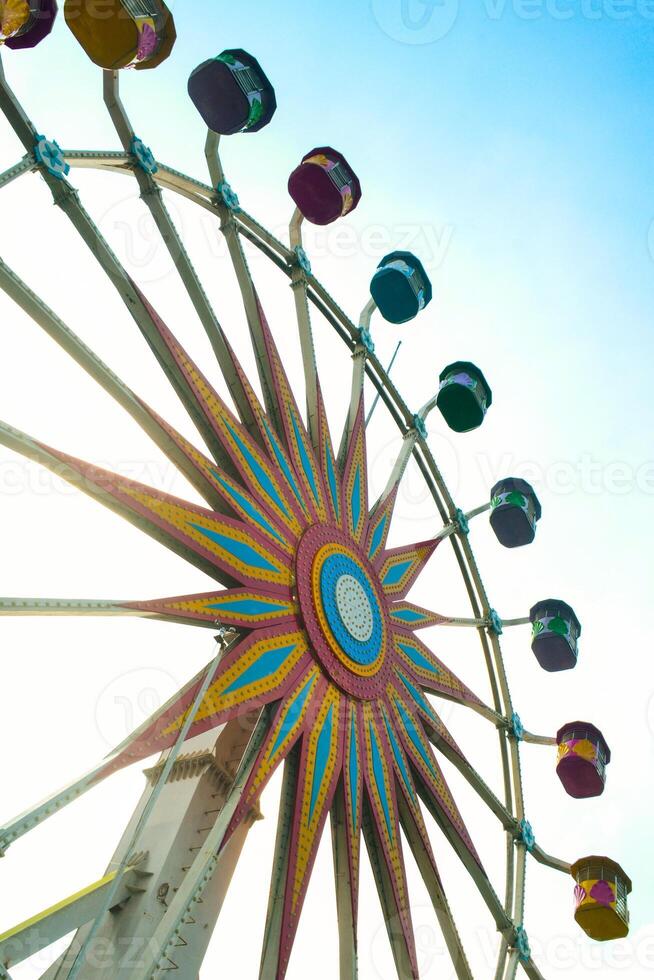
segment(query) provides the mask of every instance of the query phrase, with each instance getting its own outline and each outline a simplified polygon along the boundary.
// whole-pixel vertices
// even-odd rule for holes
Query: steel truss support
[[[103,904],[112,890],[111,911],[116,913],[123,908],[132,897],[145,892],[152,873],[144,869],[147,865],[147,854],[135,854],[123,870],[110,872],[98,881],[29,919],[0,936],[0,962],[4,968],[13,967],[56,942],[80,926],[95,919],[101,912]]]
[[[219,854],[218,849],[241,785],[242,761],[259,742],[260,723],[252,718],[233,721],[224,726],[216,740],[215,732],[199,736],[185,743],[185,752],[178,757],[140,839],[148,851],[147,868],[150,874],[147,889],[119,910],[104,914],[78,975],[83,980],[130,980],[153,977],[172,969],[180,980],[196,980],[239,856],[253,822],[260,816],[253,810]],[[146,773],[149,783],[110,864],[111,869],[122,862],[135,830],[166,764],[164,759]],[[66,980],[91,932],[91,923],[79,930],[68,950],[45,973],[42,980]],[[199,862],[204,870],[198,876]]]

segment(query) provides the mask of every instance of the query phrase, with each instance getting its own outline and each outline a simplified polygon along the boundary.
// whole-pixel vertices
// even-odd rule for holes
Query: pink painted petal
[[[215,679],[206,693],[187,738],[211,730],[226,721],[246,714],[254,709],[286,697],[299,677],[313,665],[303,633],[277,629],[256,631],[231,650],[220,663]],[[188,711],[192,705],[205,678],[204,670],[190,682],[153,717],[116,750],[103,777],[133,763],[172,746],[178,737]]]
[[[299,610],[291,595],[290,590],[285,593],[269,593],[262,590],[229,589],[219,592],[168,598],[148,601],[117,603],[121,608],[130,608],[173,622],[199,623],[207,626],[226,625],[242,629],[262,628],[283,625],[291,629]]]
[[[143,61],[150,57],[155,51],[157,47],[157,34],[150,25],[146,23],[141,29],[136,58],[138,62]]]
[[[604,880],[600,880],[593,885],[590,891],[590,897],[595,900],[598,904],[609,907],[616,901],[616,897],[615,892],[611,884]]]

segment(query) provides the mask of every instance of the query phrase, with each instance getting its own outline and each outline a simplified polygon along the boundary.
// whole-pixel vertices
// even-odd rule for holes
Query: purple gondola
[[[318,225],[327,225],[355,209],[361,198],[361,187],[358,179],[343,155],[330,147],[320,147],[312,150],[304,156],[300,164],[292,173],[288,182],[288,190],[298,209],[307,220]]]
[[[574,798],[581,799],[599,796],[604,792],[606,777],[606,767],[611,758],[610,749],[600,730],[590,723],[576,721],[562,726],[557,734],[558,753],[557,766],[557,773],[567,793]]]
[[[51,33],[58,10],[56,0],[28,0],[26,4],[18,6],[28,9],[20,12],[24,19],[20,26],[12,30],[11,28],[19,22],[3,18],[0,30],[0,39],[4,38],[4,42],[8,48],[15,50],[27,49],[35,47]],[[5,17],[8,12],[5,8]]]

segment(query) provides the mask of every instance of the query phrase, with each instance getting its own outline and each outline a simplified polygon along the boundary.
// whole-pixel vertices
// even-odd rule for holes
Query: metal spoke
[[[339,980],[356,980],[358,973],[357,926],[353,913],[353,883],[350,879],[349,863],[347,853],[347,832],[343,789],[341,785],[337,790],[331,812],[332,840],[339,938]]]
[[[403,829],[432,901],[458,980],[473,980],[473,975],[450,907],[442,884],[426,854],[424,844],[406,804],[400,798],[400,809]]]
[[[225,177],[219,151],[220,137],[209,130],[206,146],[206,156],[214,189],[213,198],[213,205],[220,217],[221,227],[240,289],[263,392],[265,407],[281,437],[283,431],[263,335],[256,293],[240,238],[235,209],[229,208],[222,198],[220,188],[225,185]]]
[[[277,830],[269,897],[259,976],[261,980],[267,980],[276,976],[280,954],[283,907],[289,861],[289,844],[297,790],[299,767],[299,752],[297,748],[286,758],[279,807]]]
[[[215,509],[224,511],[224,503],[218,492],[212,492],[209,482],[200,476],[197,469],[146,405],[27,285],[0,257],[0,286],[31,318],[40,327],[123,407],[164,453],[186,477],[198,492],[208,500]]]
[[[223,375],[245,426],[253,436],[256,431],[256,424],[231,359],[223,331],[185,247],[164,202],[161,191],[153,175],[142,168],[133,160],[132,149],[135,133],[119,94],[119,72],[103,71],[104,100],[126,154],[132,161],[132,171],[138,183],[142,199],[148,208],[172,259],[214,351]]]

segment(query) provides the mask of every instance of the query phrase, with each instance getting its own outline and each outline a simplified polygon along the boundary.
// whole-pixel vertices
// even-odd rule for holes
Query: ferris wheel
[[[432,847],[428,822],[444,837],[477,890],[499,935],[495,980],[543,976],[531,952],[524,914],[527,861],[534,860],[573,878],[576,921],[591,938],[609,940],[627,936],[630,879],[617,862],[597,854],[569,863],[543,851],[527,819],[521,775],[521,743],[558,747],[557,772],[566,792],[577,799],[601,795],[611,752],[600,730],[588,721],[561,723],[556,737],[527,732],[514,708],[500,640],[506,627],[531,626],[533,652],[543,670],[563,671],[576,665],[581,625],[572,607],[560,599],[541,599],[524,617],[503,620],[492,606],[470,545],[471,521],[486,513],[500,545],[511,549],[532,543],[542,508],[530,484],[508,476],[489,489],[487,502],[466,514],[455,504],[430,449],[427,420],[435,410],[455,434],[479,428],[493,402],[491,386],[478,366],[461,360],[443,367],[436,395],[418,411],[409,407],[375,354],[373,317],[401,325],[420,315],[433,298],[429,277],[418,256],[398,249],[383,258],[371,279],[369,299],[358,318],[350,319],[313,273],[303,242],[303,222],[327,226],[357,208],[363,189],[345,155],[329,146],[310,148],[292,171],[287,188],[295,206],[285,243],[244,210],[226,178],[219,152],[221,137],[261,130],[275,116],[276,94],[263,66],[244,49],[230,49],[200,64],[188,80],[189,95],[206,124],[209,183],[201,183],[158,161],[133,128],[119,95],[119,70],[154,68],[170,54],[176,37],[173,17],[162,0],[109,0],[100,19],[91,0],[66,0],[63,14],[75,38],[104,73],[104,99],[121,147],[113,153],[63,149],[28,114],[0,68],[0,107],[24,148],[24,158],[0,176],[0,190],[29,173],[37,173],[116,291],[198,431],[206,449],[196,448],[133,392],[37,294],[38,284],[25,282],[0,258],[0,288],[134,419],[206,502],[203,507],[83,462],[2,422],[0,444],[53,471],[209,576],[214,584],[207,593],[126,602],[1,598],[0,615],[138,616],[213,630],[217,648],[211,662],[93,769],[22,815],[0,824],[0,856],[22,836],[121,768],[158,754],[144,794],[103,879],[0,935],[0,977],[10,977],[10,968],[77,929],[72,946],[43,974],[47,979],[177,977],[195,980],[263,790],[280,767],[283,777],[260,977],[281,979],[286,974],[317,850],[329,816],[333,849],[341,978],[356,978],[360,860],[365,842],[399,978],[419,976],[403,849],[407,844],[424,879],[457,978],[474,976]],[[74,167],[107,171],[135,179],[212,347],[233,407],[215,389],[113,251],[67,178]],[[259,377],[251,380],[219,322],[161,192],[176,193],[211,214],[224,237],[244,308]],[[246,248],[256,248],[292,285],[307,404],[302,411],[247,262]],[[495,819],[506,842],[505,881],[493,883],[445,777],[442,762],[457,770]],[[496,796],[453,738],[441,709],[448,701],[475,713],[494,731],[503,777],[503,796]],[[424,480],[439,528],[429,540],[388,546],[397,496],[410,461]],[[450,547],[471,606],[468,618],[443,615],[410,601],[412,586]],[[17,54],[47,39],[57,15],[56,0],[0,0],[0,42]],[[466,628],[488,676],[488,704],[419,638],[421,628]],[[343,432],[337,436],[329,423],[315,335],[332,330],[351,361]],[[371,496],[367,453],[368,389],[401,436],[401,448],[377,500]],[[111,941],[103,967],[89,963],[89,951],[100,936]],[[123,938],[142,939],[140,957],[125,961]],[[202,818],[202,844],[189,846]]]

